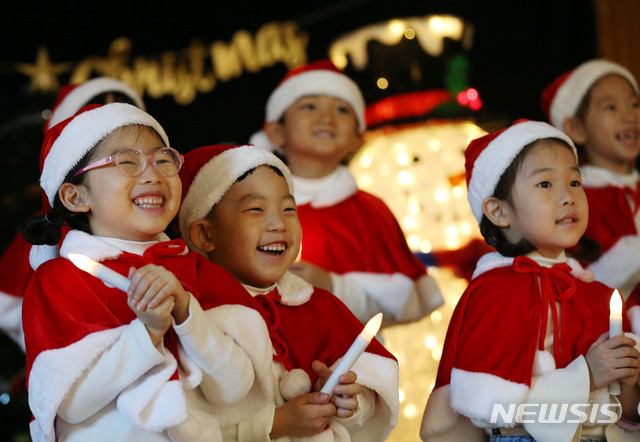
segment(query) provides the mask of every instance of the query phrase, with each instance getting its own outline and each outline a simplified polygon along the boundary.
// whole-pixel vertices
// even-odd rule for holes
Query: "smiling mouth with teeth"
[[[164,198],[159,196],[150,196],[148,197],[142,197],[134,199],[134,204],[139,207],[146,208],[159,208],[163,207],[164,203]]]
[[[286,249],[286,245],[281,243],[277,244],[270,244],[262,246],[258,246],[257,249],[262,252],[271,254],[276,255],[280,255],[284,253]]]

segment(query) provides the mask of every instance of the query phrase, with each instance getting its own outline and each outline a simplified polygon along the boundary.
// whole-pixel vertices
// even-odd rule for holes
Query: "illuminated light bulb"
[[[432,247],[431,243],[427,240],[423,240],[420,245],[420,251],[424,253],[429,253],[432,251]]]
[[[447,236],[445,240],[445,245],[448,249],[453,250],[459,248],[461,244],[460,243],[459,239],[456,237],[451,237]]]
[[[408,206],[408,212],[411,214],[415,215],[419,213],[420,213],[421,209],[420,208],[420,204],[417,202],[410,202]]]
[[[412,419],[417,413],[417,408],[414,403],[409,403],[404,407],[403,412],[404,416],[410,419]]]
[[[435,311],[431,313],[430,318],[432,322],[437,323],[441,322],[442,318],[442,314],[439,311]]]
[[[397,155],[396,159],[397,163],[402,166],[406,166],[409,162],[409,157],[405,152],[401,152]]]
[[[348,65],[348,60],[345,54],[341,53],[340,54],[336,53],[334,53],[331,57],[331,59],[334,65],[338,68],[342,70],[343,69]]]
[[[388,80],[386,78],[382,77],[380,77],[376,82],[377,87],[382,90],[384,90],[388,88],[389,84]]]
[[[399,402],[402,403],[405,399],[405,394],[403,389],[399,389],[398,391],[399,397]]]
[[[410,230],[414,228],[416,224],[416,221],[414,217],[410,215],[406,216],[405,216],[403,220],[403,225],[406,230]]]
[[[435,192],[434,197],[436,201],[441,203],[447,201],[448,199],[449,193],[447,190],[443,189],[439,189]]]
[[[455,198],[459,198],[465,195],[465,191],[463,187],[459,186],[455,186],[452,190],[452,193]]]
[[[479,95],[476,89],[471,88],[466,91],[466,94],[469,100],[472,101],[477,100],[479,96]]]
[[[397,177],[400,184],[405,185],[411,184],[413,181],[413,176],[410,172],[406,171],[403,171],[399,172]]]
[[[368,168],[371,166],[372,162],[372,156],[368,155],[363,155],[360,159],[360,165],[364,168]]]
[[[437,152],[441,150],[441,144],[440,140],[434,138],[429,142],[429,146],[432,151]]]
[[[432,358],[436,361],[440,361],[440,360],[442,356],[442,347],[435,347],[431,352]]]
[[[364,174],[366,175],[362,175],[358,181],[360,185],[360,187],[367,188],[371,187],[373,183],[372,177],[368,174]]]
[[[432,383],[431,383],[428,390],[431,391],[432,391],[435,386],[435,382],[434,382]]]
[[[406,28],[404,31],[404,36],[405,38],[410,40],[415,38],[416,34],[415,30],[411,28]]]
[[[396,20],[391,20],[389,23],[389,31],[393,34],[398,36],[403,35],[403,34],[405,30],[405,25],[403,21],[395,19]]]
[[[420,237],[417,235],[414,234],[409,236],[407,241],[410,248],[413,250],[417,249],[420,245]]]
[[[471,224],[467,222],[464,222],[460,224],[460,232],[465,235],[469,235],[471,232],[472,228]]]
[[[437,339],[433,336],[428,336],[425,340],[425,346],[428,348],[434,350],[437,345]]]
[[[448,226],[445,231],[445,234],[449,237],[457,237],[459,234],[459,229],[455,226]]]

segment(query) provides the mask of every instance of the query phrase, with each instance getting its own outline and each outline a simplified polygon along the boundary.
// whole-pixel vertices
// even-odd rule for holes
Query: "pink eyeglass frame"
[[[124,148],[111,155],[88,165],[75,172],[73,176],[77,176],[91,170],[99,168],[115,162],[119,170],[123,175],[133,177],[140,176],[146,169],[148,164],[151,164],[160,175],[165,176],[157,167],[154,160],[155,153],[148,155],[144,154],[140,149]],[[145,160],[145,167],[136,175],[128,175],[123,172],[119,166],[118,155],[125,150],[132,150],[140,154]],[[171,149],[176,153],[180,161],[180,162],[177,168],[176,176],[184,163],[184,156],[175,149],[170,147],[162,147],[157,150],[166,149]],[[173,174],[168,176],[174,176]]]

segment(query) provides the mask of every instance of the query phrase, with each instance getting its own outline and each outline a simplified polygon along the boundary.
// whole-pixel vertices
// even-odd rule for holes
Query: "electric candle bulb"
[[[349,349],[345,354],[321,390],[321,392],[332,395],[335,387],[339,382],[339,377],[349,371],[355,362],[364,351],[377,333],[381,326],[383,314],[379,313],[368,321],[361,333],[357,337]]]
[[[82,254],[70,253],[68,255],[69,260],[80,269],[100,279],[109,286],[115,287],[125,292],[128,291],[130,284],[130,280],[122,275]]]
[[[614,289],[610,302],[610,322],[609,339],[623,334],[622,325],[622,311],[623,301],[618,291]],[[613,381],[609,386],[609,393],[613,395],[619,395],[621,391],[621,387],[619,381]]]

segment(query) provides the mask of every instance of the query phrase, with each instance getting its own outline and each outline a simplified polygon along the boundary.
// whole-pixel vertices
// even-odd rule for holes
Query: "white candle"
[[[339,377],[349,371],[355,362],[364,351],[377,333],[381,326],[383,314],[379,313],[369,320],[362,331],[357,337],[349,349],[345,354],[321,390],[321,392],[332,395],[335,387],[339,382]]]
[[[125,292],[128,291],[130,284],[130,280],[124,276],[105,266],[81,254],[69,253],[68,256],[72,263],[82,270],[87,272],[100,279],[106,284],[110,286],[115,287]]]
[[[614,289],[610,302],[610,322],[609,339],[623,334],[622,325],[622,311],[623,301],[618,291]],[[620,381],[613,381],[609,386],[609,393],[613,395],[619,395],[621,391]]]

